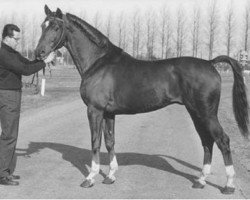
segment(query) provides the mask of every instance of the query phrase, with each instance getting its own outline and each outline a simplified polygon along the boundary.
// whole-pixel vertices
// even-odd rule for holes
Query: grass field
[[[29,109],[34,109],[38,107],[44,107],[44,110],[49,105],[62,101],[69,101],[80,98],[79,88],[81,80],[77,70],[72,67],[59,67],[52,69],[52,77],[49,77],[49,73],[46,74],[46,87],[45,96],[42,97],[40,94],[34,95],[34,88],[23,88],[22,109],[22,113]],[[231,140],[231,148],[233,153],[233,157],[234,161],[238,163],[244,167],[246,171],[250,172],[250,146],[249,142],[244,141],[240,134],[238,127],[234,118],[232,107],[232,90],[233,78],[232,73],[226,74],[222,74],[222,91],[220,104],[219,111],[219,119],[225,131],[229,136]],[[246,84],[247,88],[250,88],[250,77],[246,77]],[[30,81],[31,77],[23,77],[24,81]],[[248,99],[250,99],[250,96],[248,92]],[[39,75],[41,78],[42,74]]]

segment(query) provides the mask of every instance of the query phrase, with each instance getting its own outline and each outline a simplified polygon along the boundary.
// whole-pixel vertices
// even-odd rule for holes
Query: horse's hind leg
[[[194,183],[193,188],[204,188],[204,187],[206,183],[206,179],[211,172],[211,166],[213,149],[214,141],[213,137],[209,134],[209,132],[204,125],[203,121],[193,112],[189,110],[188,110],[190,114],[196,129],[200,137],[204,151],[203,167],[202,170],[201,174],[197,182]]]
[[[98,173],[99,175],[100,167],[100,152],[101,142],[102,130],[103,112],[91,106],[89,106],[88,109],[88,116],[91,134],[92,152],[92,157],[91,170],[85,181],[80,185],[83,187],[89,187],[93,186],[94,182],[94,178]]]
[[[223,156],[225,166],[226,170],[227,180],[226,186],[223,188],[222,193],[227,194],[229,194],[234,193],[235,189],[234,183],[233,182],[235,174],[230,147],[230,140],[228,136],[223,130],[217,118],[212,120],[211,120],[209,124],[211,133],[215,141]]]
[[[114,183],[115,179],[114,173],[118,170],[118,165],[114,149],[115,141],[115,133],[114,129],[115,121],[115,116],[110,114],[105,113],[104,118],[105,118],[104,123],[104,135],[106,147],[109,155],[110,163],[110,167],[108,176],[104,179],[103,183],[106,184],[110,184]]]
[[[226,168],[227,182],[225,187],[222,191],[222,193],[229,194],[233,193],[235,189],[235,187],[233,183],[233,179],[235,174],[231,153],[230,146],[230,141],[228,136],[224,133],[223,129],[220,124],[216,115],[213,115],[208,117],[204,116],[199,118],[200,117],[195,117],[193,116],[195,115],[190,113],[194,121],[195,126],[200,136],[204,149],[204,163],[211,163],[212,155],[212,147],[213,141],[215,141],[223,156],[224,162]],[[206,176],[207,178],[206,169],[209,173],[210,171],[210,166],[208,166],[204,165],[202,174],[200,178],[199,179],[199,183],[204,185],[205,181]],[[203,127],[204,128],[199,128],[199,127]],[[194,120],[195,118],[197,121]],[[204,132],[201,131],[203,130]]]

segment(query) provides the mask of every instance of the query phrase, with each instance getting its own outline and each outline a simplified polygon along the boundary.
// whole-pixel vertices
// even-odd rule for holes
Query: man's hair
[[[13,35],[13,31],[15,31],[20,32],[20,31],[19,27],[13,24],[6,24],[3,29],[2,35],[2,39],[4,39],[6,36],[13,37],[14,33]]]

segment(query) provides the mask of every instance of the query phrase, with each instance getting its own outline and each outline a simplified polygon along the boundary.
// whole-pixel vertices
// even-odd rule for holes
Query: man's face
[[[16,31],[13,31],[13,36],[9,38],[8,42],[11,47],[16,50],[19,43],[20,37],[20,33]]]

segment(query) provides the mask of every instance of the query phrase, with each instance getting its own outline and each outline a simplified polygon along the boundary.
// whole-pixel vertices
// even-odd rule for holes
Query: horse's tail
[[[219,56],[210,61],[214,64],[218,63],[219,62],[225,62],[229,64],[232,68],[233,73],[234,77],[233,92],[233,109],[235,118],[241,133],[245,138],[249,138],[249,130],[248,125],[249,127],[249,122],[248,109],[249,107],[247,99],[246,90],[243,78],[241,66],[239,62],[227,56]]]

